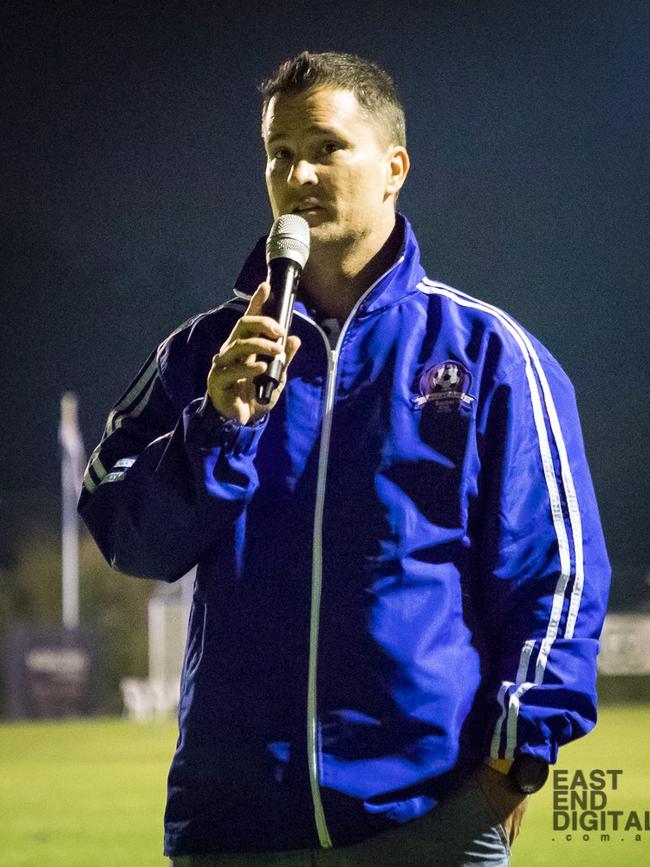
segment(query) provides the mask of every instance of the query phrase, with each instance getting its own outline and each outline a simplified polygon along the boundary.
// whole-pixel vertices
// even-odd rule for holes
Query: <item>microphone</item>
[[[266,242],[267,281],[270,285],[270,295],[263,312],[277,321],[287,334],[290,328],[296,294],[300,277],[309,255],[309,226],[306,220],[298,215],[288,214],[276,218]],[[255,378],[257,402],[263,405],[269,404],[273,391],[280,382],[285,363],[277,357],[260,356],[260,360],[267,361],[269,365],[266,371]]]

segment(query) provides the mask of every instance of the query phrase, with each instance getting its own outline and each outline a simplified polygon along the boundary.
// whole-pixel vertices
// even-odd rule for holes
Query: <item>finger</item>
[[[232,335],[235,338],[251,336],[256,336],[262,334],[272,339],[277,339],[284,336],[285,333],[277,321],[267,316],[244,316],[238,322],[233,330]]]
[[[291,335],[287,338],[286,345],[286,354],[285,369],[289,366],[291,362],[301,345],[301,339],[295,335]]]
[[[270,284],[264,280],[257,288],[250,300],[246,311],[244,315],[258,315],[261,313],[264,303],[268,300],[270,293]]]
[[[226,389],[235,383],[245,381],[250,382],[257,376],[265,372],[268,366],[267,362],[261,361],[253,361],[249,363],[242,362],[228,366],[219,372],[218,383],[218,387],[222,390]]]
[[[287,337],[285,357],[283,361],[283,365],[281,381],[283,388],[287,381],[288,369],[301,344],[300,338],[294,335]]]
[[[235,339],[222,351],[213,359],[220,367],[231,363],[250,355],[265,355],[274,356],[282,353],[283,348],[280,342],[259,337],[251,337],[249,338]]]

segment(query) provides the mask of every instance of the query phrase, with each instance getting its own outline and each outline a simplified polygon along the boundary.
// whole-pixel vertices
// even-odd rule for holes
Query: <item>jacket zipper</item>
[[[362,303],[378,283],[403,261],[402,256],[371,285],[357,301],[342,326],[334,349],[331,348],[326,334],[313,320],[298,314],[312,323],[320,332],[325,342],[328,354],[328,370],[326,388],[326,400],[323,420],[319,455],[313,540],[312,575],[307,710],[307,740],[310,783],[317,834],[322,848],[331,848],[333,844],[327,826],[321,797],[319,777],[319,742],[317,704],[317,676],[320,611],[322,584],[322,535],[326,480],[338,360],[340,350],[348,327]]]
[[[325,818],[320,791],[318,759],[319,750],[317,724],[317,701],[316,690],[317,662],[321,593],[322,587],[322,534],[324,503],[324,493],[328,459],[329,442],[332,422],[332,414],[338,356],[335,349],[331,349],[326,334],[319,328],[328,346],[328,367],[326,401],[322,428],[315,510],[312,559],[312,577],[308,682],[307,713],[308,726],[307,739],[310,781],[315,820],[320,843],[323,848],[330,848],[332,844]]]

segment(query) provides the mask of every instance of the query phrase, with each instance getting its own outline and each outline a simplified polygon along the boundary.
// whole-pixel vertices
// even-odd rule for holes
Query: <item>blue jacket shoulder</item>
[[[501,308],[440,282],[424,278],[417,287],[436,305],[442,329],[464,334],[467,340],[468,352],[473,344],[477,353],[480,346],[486,362],[491,362],[496,380],[505,378],[511,369],[528,364],[538,364],[559,382],[563,381],[572,390],[572,386],[568,376],[560,364],[544,344],[528,331],[518,320]]]

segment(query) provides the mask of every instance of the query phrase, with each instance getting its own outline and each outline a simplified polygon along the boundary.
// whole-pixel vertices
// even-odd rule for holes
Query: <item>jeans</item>
[[[496,821],[492,810],[475,778],[471,776],[459,791],[427,814],[398,828],[380,834],[361,843],[329,849],[309,849],[267,852],[225,853],[175,856],[169,861],[172,867],[291,867],[459,867],[483,865],[491,867],[508,867],[511,855],[509,842],[504,828]]]

